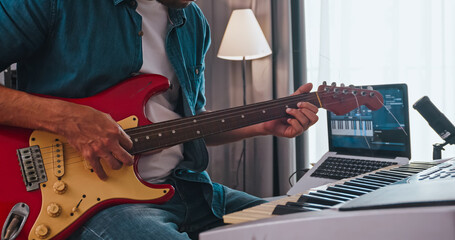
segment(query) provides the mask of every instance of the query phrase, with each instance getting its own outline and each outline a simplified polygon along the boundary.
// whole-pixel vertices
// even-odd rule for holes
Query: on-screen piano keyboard
[[[363,121],[357,120],[331,120],[331,130],[333,135],[357,136],[373,136],[373,121],[371,120],[361,120]]]
[[[356,177],[341,180],[337,182],[311,189],[303,193],[287,197],[240,211],[225,215],[223,218],[225,223],[233,224],[268,218],[278,215],[300,212],[320,211],[348,201],[375,190],[397,182],[401,181],[439,164],[438,162],[414,162],[400,166],[390,166],[368,173],[360,175]]]

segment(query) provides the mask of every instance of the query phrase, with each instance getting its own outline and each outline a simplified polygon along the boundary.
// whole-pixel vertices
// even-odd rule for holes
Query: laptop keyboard
[[[353,159],[333,157],[328,157],[310,176],[315,177],[334,179],[339,180],[352,177],[379,169],[385,167],[392,165],[399,164],[395,162],[377,161],[371,160]]]

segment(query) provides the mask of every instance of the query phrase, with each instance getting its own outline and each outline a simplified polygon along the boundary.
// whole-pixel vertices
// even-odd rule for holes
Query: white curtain
[[[454,93],[455,89],[455,13],[455,1],[450,0],[306,0],[305,5],[308,76],[308,81],[313,83],[315,87],[324,81],[359,85],[397,83],[407,83],[409,92],[409,102],[412,160],[432,161],[432,144],[444,142],[412,106],[417,100],[426,95],[451,121],[455,123]],[[319,112],[320,122],[309,131],[310,160],[315,163],[328,149],[326,116],[324,111]],[[448,145],[443,152],[443,157],[455,157],[455,146]]]

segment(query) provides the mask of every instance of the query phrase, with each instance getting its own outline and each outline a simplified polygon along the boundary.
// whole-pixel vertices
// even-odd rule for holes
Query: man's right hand
[[[131,149],[133,145],[131,140],[115,121],[107,114],[94,109],[90,107],[69,102],[35,96],[27,93],[6,88],[0,85],[0,124],[25,128],[41,130],[54,133],[61,136],[65,137],[70,145],[80,152],[83,158],[88,162],[100,179],[104,180],[108,178],[101,164],[101,158],[111,169],[117,169],[121,168],[123,164],[129,165],[133,165],[133,157],[124,149]]]
[[[107,165],[113,169],[120,169],[123,164],[129,165],[133,165],[133,157],[124,149],[131,149],[133,144],[129,137],[117,123],[112,119],[110,115],[101,112],[90,107],[71,103],[66,103],[65,111],[69,114],[63,119],[57,119],[61,122],[57,126],[56,132],[66,138],[69,144],[79,151],[84,159],[88,162],[100,179],[104,180],[108,178],[101,164],[101,159],[107,163]]]

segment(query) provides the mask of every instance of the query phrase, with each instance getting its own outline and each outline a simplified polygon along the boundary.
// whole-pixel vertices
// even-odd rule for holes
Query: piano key
[[[311,192],[308,194],[313,195],[323,197],[331,199],[338,200],[345,202],[351,199],[352,198],[348,198],[334,195],[327,193],[325,193],[317,191],[315,192]]]
[[[379,183],[379,181],[375,181],[371,179],[368,179],[358,178],[356,179],[351,180],[351,182],[356,182],[368,184],[379,187],[383,187],[384,186],[389,185],[389,183],[383,183],[385,182]]]
[[[357,178],[354,180],[369,182],[375,183],[379,185],[384,185],[382,186],[388,185],[391,183],[389,182],[384,181],[375,179],[369,179],[362,177],[361,178]]]
[[[410,176],[414,175],[416,173],[407,171],[405,169],[393,168],[395,169],[391,169],[388,171],[395,173],[397,173]]]
[[[404,173],[389,171],[378,171],[374,173],[379,174],[385,174],[392,175],[402,178],[406,178],[412,175],[408,173]]]
[[[413,174],[421,172],[426,169],[417,168],[409,167],[404,167],[402,166],[396,169],[393,170],[396,171],[400,171],[404,172],[413,173]]]
[[[375,172],[376,175],[386,176],[387,177],[399,180],[401,180],[409,176],[398,175],[397,173],[382,171],[379,172]]]
[[[295,202],[294,202],[288,202],[284,205],[288,206],[292,206],[307,207],[321,209],[327,209],[331,207],[327,205],[325,205],[318,204],[312,203]]]
[[[365,192],[367,193],[373,191],[372,189],[365,188],[356,186],[342,185],[341,185],[338,184],[333,186],[341,186],[352,189]]]
[[[277,205],[272,214],[275,215],[282,215],[294,213],[303,212],[316,211],[320,211],[320,209],[311,208],[307,207],[300,207],[281,205]]]
[[[369,184],[353,181],[349,181],[345,183],[344,184],[344,185],[360,187],[365,188],[367,188],[373,190],[375,190],[381,187],[378,186]]]
[[[366,192],[360,191],[340,186],[333,186],[326,188],[331,191],[341,192],[344,193],[351,194],[359,196],[364,194],[368,192]]]
[[[318,192],[326,193],[334,195],[336,195],[344,197],[353,199],[359,197],[356,195],[346,193],[333,191],[327,190],[318,190]]]
[[[327,205],[332,206],[341,203],[345,202],[344,201],[336,200],[323,197],[313,196],[308,194],[304,194],[299,198],[298,202],[303,202],[314,203],[323,205]]]
[[[410,176],[412,176],[416,174],[413,170],[412,172],[408,171],[399,169],[393,169],[393,172],[391,169],[390,171],[395,173],[396,171],[396,173],[407,174]]]
[[[368,179],[379,180],[391,183],[397,182],[397,180],[395,179],[389,179],[391,178],[383,177],[378,175],[370,174],[372,175],[367,175],[362,178],[364,178]]]

